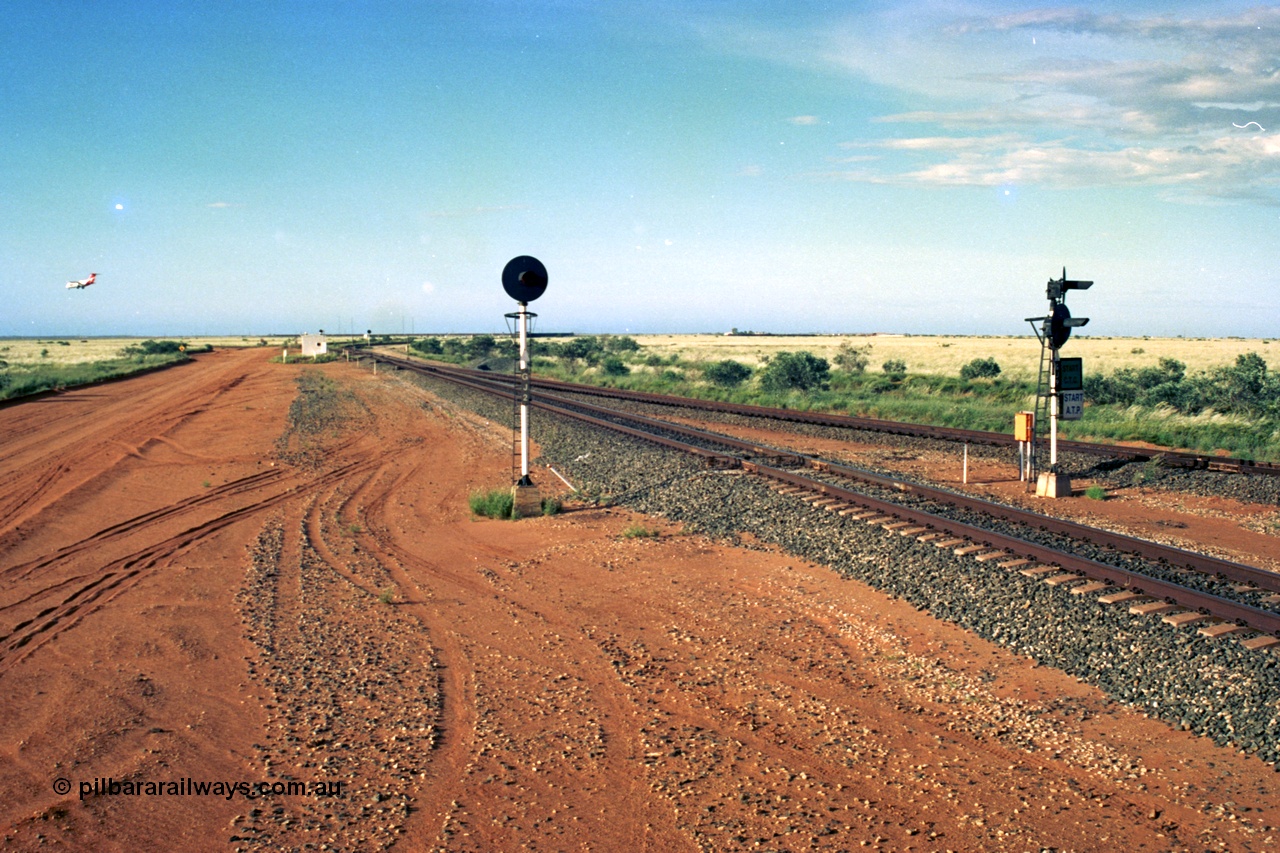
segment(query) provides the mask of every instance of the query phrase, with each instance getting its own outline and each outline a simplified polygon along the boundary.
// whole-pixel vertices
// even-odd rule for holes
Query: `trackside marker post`
[[[520,448],[520,475],[513,488],[514,514],[518,517],[541,513],[541,497],[529,474],[529,404],[531,397],[528,320],[534,316],[528,310],[528,303],[538,298],[545,292],[548,278],[545,266],[533,256],[518,256],[507,263],[502,274],[502,285],[507,294],[517,301],[520,310],[506,316],[517,320],[519,349],[518,372],[520,381],[519,400]]]

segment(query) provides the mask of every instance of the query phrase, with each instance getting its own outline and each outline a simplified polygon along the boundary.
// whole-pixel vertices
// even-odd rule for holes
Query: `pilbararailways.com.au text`
[[[120,780],[101,778],[78,782],[79,799],[97,796],[166,797],[213,796],[230,800],[238,795],[246,799],[282,796],[343,797],[344,781],[316,781],[282,780],[253,782],[241,781],[201,781],[188,778],[162,781]],[[60,793],[69,793],[69,780],[60,778],[54,782],[54,790]]]

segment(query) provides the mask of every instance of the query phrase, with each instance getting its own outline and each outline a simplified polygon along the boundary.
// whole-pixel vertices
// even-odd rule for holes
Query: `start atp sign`
[[[1081,419],[1083,411],[1084,394],[1083,390],[1068,390],[1059,392],[1060,406],[1060,419],[1065,420],[1077,420]]]

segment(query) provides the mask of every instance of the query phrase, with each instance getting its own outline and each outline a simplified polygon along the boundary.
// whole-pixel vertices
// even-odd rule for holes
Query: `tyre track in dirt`
[[[217,409],[221,400],[249,379],[245,352],[203,356],[194,369],[147,374],[127,381],[130,394],[110,397],[93,388],[73,390],[0,410],[0,514],[0,548],[4,548],[17,528],[67,495],[90,484],[127,457],[139,458],[148,445],[164,438],[195,417]],[[84,416],[85,410],[92,410],[92,418]],[[191,383],[194,374],[202,381]]]
[[[145,394],[139,396],[149,404],[144,411],[118,404],[104,414],[96,409],[94,423],[85,423],[83,418],[56,418],[47,430],[29,443],[4,441],[5,462],[0,474],[0,546],[25,521],[37,515],[68,494],[86,486],[128,457],[140,458],[142,448],[158,434],[175,429],[204,409],[185,411],[175,416],[165,412],[173,402],[166,394],[155,395],[159,400]],[[0,420],[32,415],[19,406],[0,412]],[[0,423],[0,433],[12,435],[5,430],[13,424]],[[35,401],[25,406],[40,408],[46,401]],[[211,393],[215,396],[225,392],[220,385]],[[45,450],[47,445],[59,448],[51,454]],[[188,397],[175,402],[188,403]]]
[[[9,791],[0,833],[15,850],[51,843],[72,849],[315,850],[393,849],[460,851],[523,849],[727,850],[930,849],[1263,849],[1276,799],[1257,762],[1133,714],[1086,686],[817,566],[768,548],[740,549],[680,531],[675,523],[597,506],[517,524],[470,518],[468,491],[510,481],[509,435],[407,385],[341,364],[302,368],[264,365],[227,398],[222,413],[239,422],[223,436],[217,419],[195,417],[164,442],[119,461],[96,501],[83,490],[60,502],[16,564],[73,547],[118,524],[185,504],[203,477],[222,486],[252,476],[257,457],[287,452],[286,475],[104,538],[48,566],[1,577],[3,594],[28,603],[0,612],[20,621],[74,597],[77,610],[23,646],[0,676],[0,786]],[[184,776],[342,782],[342,796],[150,803],[144,798],[56,797],[51,778],[161,779]],[[277,444],[295,379],[314,369],[357,398],[348,423],[313,411],[318,429]],[[267,403],[235,395],[273,375],[269,420],[256,410]],[[217,530],[199,531],[239,507],[246,513]],[[657,536],[630,538],[634,524],[660,528]],[[136,499],[138,476],[156,488]]]
[[[439,719],[436,737],[426,758],[430,783],[419,788],[404,829],[413,837],[443,843],[448,833],[448,817],[441,825],[441,815],[449,815],[460,780],[470,771],[474,757],[477,722],[475,661],[470,645],[437,604],[444,591],[434,581],[440,578],[441,568],[434,560],[425,560],[406,548],[398,547],[385,517],[387,503],[425,473],[425,459],[398,471],[386,470],[364,481],[342,504],[336,515],[348,520],[361,519],[364,529],[355,539],[384,569],[398,594],[398,608],[419,623],[433,648],[433,657],[438,674]],[[469,593],[484,593],[480,583],[468,591],[456,587],[448,591],[448,597],[458,600]],[[431,578],[433,583],[425,590],[412,576]]]
[[[240,602],[251,640],[260,650],[250,669],[255,680],[271,693],[266,736],[256,747],[260,762],[281,779],[315,779],[319,774],[346,782],[351,790],[341,798],[291,802],[271,810],[255,809],[237,819],[234,840],[252,849],[301,850],[329,844],[335,849],[383,848],[400,836],[412,809],[411,796],[440,738],[440,693],[435,649],[412,615],[375,598],[375,590],[388,579],[376,558],[366,552],[344,553],[351,540],[329,522],[344,499],[341,486],[315,492],[302,506],[291,504],[282,521],[267,526],[254,553],[254,570]]]
[[[22,580],[30,575],[90,549],[100,547],[111,540],[132,536],[147,527],[161,521],[167,521],[179,515],[188,514],[209,504],[221,502],[225,499],[258,490],[286,473],[280,469],[271,469],[213,488],[208,492],[128,519],[101,529],[76,542],[59,548],[44,556],[0,570],[0,580]],[[0,612],[7,607],[0,605]],[[286,485],[285,490],[294,488]]]
[[[302,470],[286,466],[258,469],[200,493],[110,524],[72,542],[51,549],[37,557],[0,568],[0,580],[6,585],[0,597],[0,616],[13,626],[0,636],[0,673],[34,653],[37,649],[118,598],[154,570],[173,565],[183,552],[227,527],[377,467],[381,456],[358,453],[353,461],[341,461],[359,442],[359,437],[347,435],[332,444],[333,459],[328,471]],[[112,415],[105,421],[129,422],[129,403],[137,410],[138,430],[174,429],[201,413],[215,409],[214,401],[246,383],[248,357],[261,355],[236,353],[231,365],[219,364],[210,379],[197,384],[196,390],[147,392],[147,388],[123,395],[111,405]],[[98,477],[128,476],[125,468],[142,464],[137,456],[125,454],[73,487],[60,490],[64,498]],[[64,433],[78,434],[105,418],[81,412],[78,418],[64,418]],[[181,417],[156,416],[176,403],[186,410]],[[79,445],[73,453],[91,456],[103,448],[99,445]],[[168,446],[181,445],[169,438],[152,437]],[[55,454],[62,452],[56,439],[47,442]],[[21,531],[14,529],[8,537],[21,539]],[[138,539],[154,539],[139,549]],[[12,407],[4,413],[12,414],[22,407]]]
[[[169,537],[104,564],[89,573],[59,580],[48,586],[27,592],[20,600],[0,607],[0,612],[10,611],[14,613],[39,607],[42,600],[57,596],[69,586],[76,587],[55,604],[43,607],[33,616],[16,615],[18,620],[6,635],[0,636],[0,674],[60,633],[69,630],[131,588],[147,573],[170,564],[193,545],[233,524],[272,509],[283,502],[295,500],[367,467],[368,463],[354,463],[309,485],[294,485],[217,514]],[[38,570],[50,570],[78,557],[109,537],[134,537],[158,521],[223,502],[228,498],[243,498],[244,493],[257,491],[251,487],[232,490],[211,500],[193,500],[190,504],[159,511],[153,517],[105,531],[66,549],[63,553],[17,572],[21,579]]]

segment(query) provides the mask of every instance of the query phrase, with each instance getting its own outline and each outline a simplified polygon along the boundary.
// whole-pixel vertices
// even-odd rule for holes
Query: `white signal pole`
[[[519,340],[519,370],[521,377],[520,426],[521,430],[521,476],[518,485],[529,485],[531,481],[529,475],[529,411],[530,389],[530,370],[528,346],[528,322],[529,314],[526,302],[520,302],[518,316]]]
[[[519,415],[521,435],[521,475],[513,490],[513,518],[537,514],[541,508],[541,498],[537,488],[530,478],[529,464],[529,412],[531,397],[531,388],[528,326],[530,317],[537,317],[528,311],[528,303],[540,297],[546,289],[547,277],[545,266],[535,258],[528,256],[519,256],[508,262],[502,272],[502,284],[505,291],[519,305],[519,312],[504,317],[517,319],[518,329],[520,388]]]
[[[1057,426],[1059,402],[1058,396],[1059,364],[1059,353],[1057,349],[1053,349],[1051,358],[1050,391],[1050,471],[1056,474],[1058,458],[1057,445]]]

